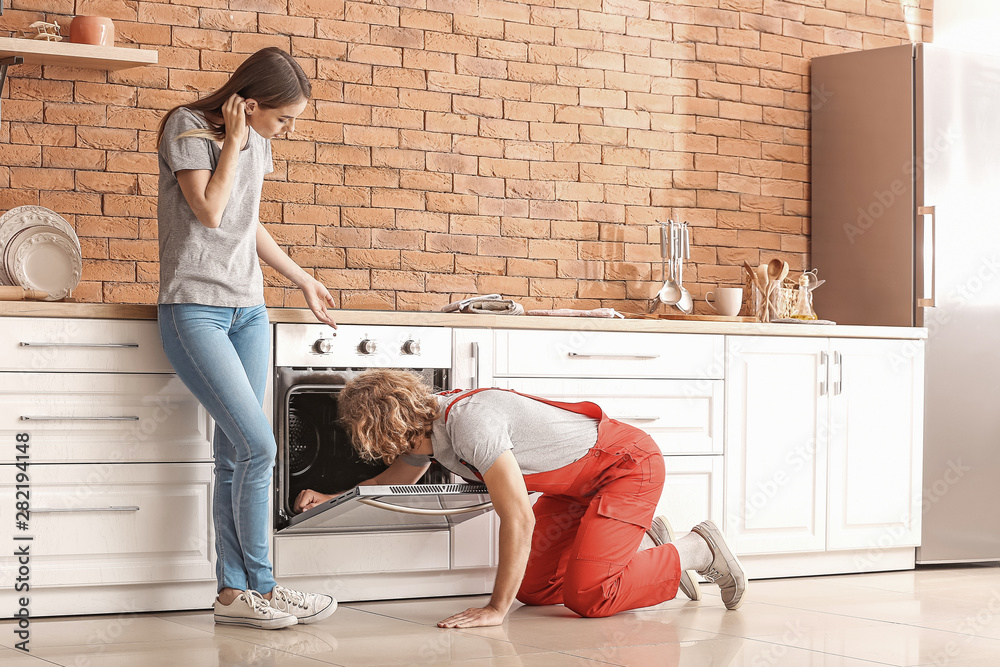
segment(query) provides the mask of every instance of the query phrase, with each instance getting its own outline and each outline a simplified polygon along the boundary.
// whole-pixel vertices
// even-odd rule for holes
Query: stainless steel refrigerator
[[[966,562],[1000,560],[1000,196],[1000,58],[918,44],[823,57],[812,60],[812,262],[827,283],[814,294],[818,317],[849,324],[927,327],[923,508],[922,545],[916,554],[919,563]]]

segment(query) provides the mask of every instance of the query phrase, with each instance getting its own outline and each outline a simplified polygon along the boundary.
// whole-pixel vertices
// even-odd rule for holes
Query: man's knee
[[[516,599],[523,604],[533,606],[538,606],[558,604],[562,603],[562,599],[561,586],[548,582],[531,582],[524,579],[516,595]]]
[[[604,596],[602,591],[599,589],[596,591],[566,591],[564,595],[565,599],[564,605],[572,611],[583,617],[590,618],[599,618],[613,615],[615,612],[609,610],[611,601]]]

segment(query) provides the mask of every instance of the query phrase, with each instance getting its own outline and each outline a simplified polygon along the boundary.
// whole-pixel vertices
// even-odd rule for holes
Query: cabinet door
[[[156,321],[122,320],[99,320],[60,318],[5,318],[0,323],[0,371],[64,372],[68,371],[170,373],[174,371],[163,350]]]
[[[213,480],[212,463],[160,464],[33,465],[27,468],[31,508],[28,532],[17,531],[12,513],[5,514],[9,521],[0,522],[0,542],[12,546],[18,534],[31,534],[31,588],[87,585],[140,584],[210,580],[214,578],[214,542],[210,506]],[[19,470],[13,465],[0,465],[0,497],[14,500]],[[15,572],[15,558],[12,550],[0,556],[0,571]]]
[[[677,535],[689,531],[691,527],[709,518],[720,526],[723,521],[723,477],[724,465],[722,456],[665,456],[666,479],[656,514],[666,516]]]
[[[538,330],[499,330],[495,337],[496,350],[495,373],[499,376],[528,377],[598,377],[621,378],[633,377],[660,378],[723,378],[723,336],[718,335],[670,333]]]
[[[581,379],[535,378],[497,378],[494,386],[511,389],[549,399],[568,402],[589,401],[599,404],[609,417],[636,426],[651,435],[664,454],[721,454],[723,446],[723,380]]]
[[[785,553],[824,550],[826,535],[827,429],[829,412],[828,379],[828,339],[757,337],[731,337],[727,339],[726,430],[726,532],[739,554]]]
[[[160,374],[77,373],[0,373],[0,439],[13,443],[15,433],[28,432],[34,444],[31,461],[35,463],[112,463],[211,461],[212,419],[176,375]],[[11,447],[0,453],[0,462],[14,462],[15,450]]]
[[[921,512],[923,401],[923,341],[851,339],[833,341],[831,345],[831,417],[829,463],[828,549],[874,549],[873,555],[881,549],[919,545]]]

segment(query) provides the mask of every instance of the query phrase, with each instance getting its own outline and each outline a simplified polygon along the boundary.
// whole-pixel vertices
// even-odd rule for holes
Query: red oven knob
[[[401,349],[402,354],[407,355],[420,355],[420,342],[415,340],[411,339],[404,342]]]
[[[375,341],[370,339],[363,339],[359,344],[357,348],[360,354],[366,355],[370,355],[374,354],[377,350],[377,345]]]

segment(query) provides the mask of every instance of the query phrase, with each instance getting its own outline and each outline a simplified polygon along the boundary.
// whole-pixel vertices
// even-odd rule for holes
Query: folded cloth
[[[441,312],[458,312],[479,314],[524,315],[524,307],[510,299],[504,299],[498,294],[491,294],[482,296],[473,297],[452,303],[442,307]]]
[[[624,315],[611,308],[598,308],[589,310],[568,309],[542,310],[529,310],[526,314],[532,316],[550,316],[573,317],[620,318],[624,319]]]

